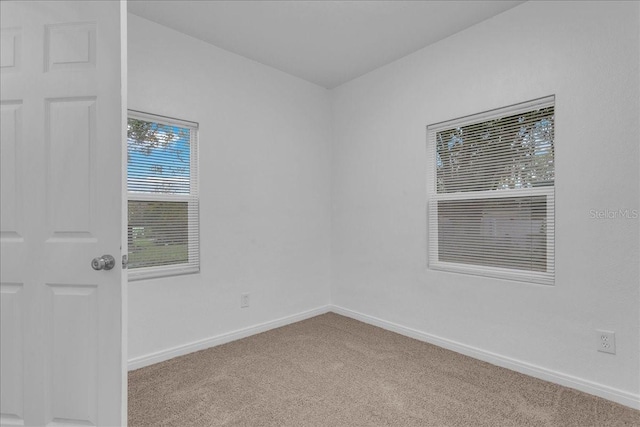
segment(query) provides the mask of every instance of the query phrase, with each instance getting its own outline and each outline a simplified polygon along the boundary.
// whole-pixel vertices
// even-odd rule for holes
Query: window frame
[[[520,114],[532,110],[555,106],[555,94],[546,97],[455,119],[436,123],[427,126],[427,268],[434,270],[503,279],[545,285],[555,285],[555,176],[552,185],[520,189],[503,189],[476,191],[465,191],[450,193],[437,193],[437,151],[436,136],[438,132],[449,129],[492,120],[499,118]],[[547,272],[542,272],[442,261],[439,258],[438,202],[448,200],[462,200],[535,196],[546,196],[546,242]],[[556,164],[554,155],[554,170]],[[554,120],[554,130],[556,125]]]
[[[182,202],[188,202],[188,212],[194,208],[196,224],[192,224],[190,215],[188,213],[188,241],[197,241],[197,246],[194,254],[188,250],[189,260],[185,263],[169,265],[132,268],[128,268],[128,281],[136,281],[140,280],[198,273],[200,272],[200,234],[199,167],[199,124],[195,122],[133,110],[128,110],[127,119],[133,119],[189,129],[189,151],[190,157],[189,168],[190,194],[149,193],[130,192],[127,184],[127,206],[130,201]],[[127,229],[129,224],[127,218]],[[127,256],[129,257],[129,250]]]

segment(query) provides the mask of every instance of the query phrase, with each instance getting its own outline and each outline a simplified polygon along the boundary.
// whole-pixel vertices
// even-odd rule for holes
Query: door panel
[[[0,68],[2,72],[17,71],[20,67],[21,50],[20,43],[21,37],[21,32],[19,28],[3,28],[0,35]]]
[[[105,253],[120,258],[123,232],[122,197],[124,112],[122,58],[126,3],[114,1],[71,1],[11,2],[1,1],[1,73],[1,219],[1,353],[0,425],[123,425],[126,421],[125,395],[126,379],[123,352],[123,271],[119,263],[111,270],[94,271],[90,260]]]
[[[46,308],[46,316],[49,321],[47,335],[49,339],[48,349],[50,353],[46,388],[50,391],[50,416],[53,422],[84,425],[96,425],[98,420],[97,416],[99,363],[98,339],[100,335],[98,320],[98,301],[97,286],[89,285],[47,284],[49,293]],[[60,384],[65,384],[66,393],[55,393]]]
[[[69,23],[46,25],[45,42],[45,63],[46,71],[54,70],[80,68],[86,67],[95,68],[96,64],[96,25],[94,21],[87,23]]]
[[[96,215],[93,209],[95,205],[94,196],[97,190],[94,186],[96,166],[95,152],[96,144],[96,97],[75,97],[75,98],[46,99],[46,115],[45,144],[47,175],[47,185],[46,192],[48,204],[47,208],[50,239],[81,238],[93,238],[94,234],[91,230],[91,217]],[[75,166],[70,169],[70,164]]]
[[[21,132],[22,128],[21,119],[21,101],[3,101],[0,106],[0,136],[0,202],[2,207],[2,214],[0,218],[0,237],[9,240],[22,239],[21,233],[23,212],[21,180],[17,166],[20,161],[20,154],[22,143]]]
[[[23,420],[24,408],[23,398],[24,394],[24,366],[23,361],[24,357],[23,340],[22,314],[24,310],[23,293],[23,285],[19,283],[0,283],[0,345],[2,349],[2,356],[0,360],[0,394],[3,399],[2,417],[18,421]]]

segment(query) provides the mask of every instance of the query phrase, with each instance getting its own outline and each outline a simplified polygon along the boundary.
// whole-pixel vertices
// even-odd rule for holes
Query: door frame
[[[128,255],[128,239],[127,232],[128,228],[127,166],[127,133],[128,109],[128,0],[120,0],[120,39],[121,105],[121,172],[122,176],[121,183],[121,248],[120,259]],[[128,270],[123,262],[123,267],[121,271],[121,363],[121,426],[128,426],[128,285]]]

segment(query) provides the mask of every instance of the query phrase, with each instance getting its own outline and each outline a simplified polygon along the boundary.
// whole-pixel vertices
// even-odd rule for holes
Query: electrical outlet
[[[600,352],[615,354],[616,353],[615,344],[615,333],[611,331],[597,330],[597,350]]]
[[[241,308],[245,308],[249,307],[249,301],[250,301],[249,297],[249,293],[244,293],[242,294],[241,295]]]

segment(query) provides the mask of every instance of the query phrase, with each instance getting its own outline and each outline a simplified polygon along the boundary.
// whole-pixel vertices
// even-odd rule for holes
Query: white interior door
[[[1,1],[0,5],[1,35],[1,194],[0,425],[122,425],[126,423],[126,384],[123,337],[123,271],[121,266],[122,206],[122,158],[125,123],[123,87],[126,80],[122,72],[125,37],[120,28],[126,25],[126,4],[118,1],[16,2]],[[91,267],[92,258],[112,254],[116,260],[114,269],[96,271]]]

